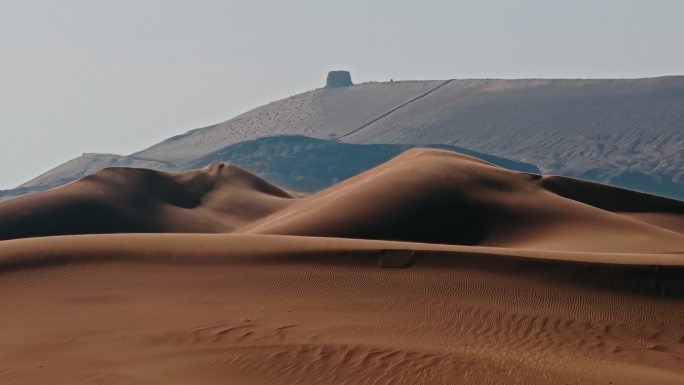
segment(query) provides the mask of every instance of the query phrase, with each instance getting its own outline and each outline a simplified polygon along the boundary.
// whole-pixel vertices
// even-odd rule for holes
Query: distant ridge
[[[302,135],[323,138],[335,135],[350,143],[403,144],[449,144],[489,154],[536,164],[546,173],[576,177],[676,198],[684,198],[684,76],[638,79],[528,79],[514,80],[492,79],[471,79],[446,81],[403,81],[358,84],[350,87],[314,90],[268,104],[216,125],[192,131],[149,148],[135,155],[147,158],[181,162],[219,149],[233,143],[279,134]]]
[[[63,166],[72,180],[104,165],[142,167],[164,170],[176,169],[235,144],[276,135],[302,135],[321,139],[334,138],[353,144],[446,145],[536,165],[545,173],[585,179],[684,200],[684,76],[638,79],[468,79],[366,83],[343,87],[323,88],[292,96],[254,109],[225,122],[177,135],[128,157],[89,155],[68,162]],[[63,177],[60,183],[54,171],[26,183],[18,189],[1,193],[5,196],[42,189],[69,181]]]
[[[337,137],[341,139],[354,134],[386,117],[404,107],[427,96],[450,83],[454,79],[450,79],[419,95],[397,106],[357,128],[356,128]]]
[[[134,156],[122,156],[110,154],[84,154],[34,179],[18,189],[5,191],[5,197],[18,196],[33,192],[42,191],[74,181],[108,167],[125,167],[142,168],[163,171],[184,171],[205,167],[216,162],[236,164],[289,189],[302,192],[315,192],[376,166],[414,146],[408,145],[367,145],[351,144],[299,136],[290,136],[284,135],[264,138],[233,144],[188,162],[176,165],[169,162],[155,161]],[[506,168],[523,172],[538,173],[539,169],[535,166],[527,163],[514,161],[453,146],[435,145],[430,147],[452,150],[481,158]]]

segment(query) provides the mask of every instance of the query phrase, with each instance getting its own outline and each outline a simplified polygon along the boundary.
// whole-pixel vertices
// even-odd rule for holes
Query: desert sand
[[[286,191],[236,167],[216,164],[199,171],[174,174],[145,170],[107,169],[64,187],[0,203],[0,273],[0,384],[611,384],[684,384],[684,203],[677,201],[567,178],[513,172],[467,156],[440,150],[411,150],[374,169],[309,197]]]

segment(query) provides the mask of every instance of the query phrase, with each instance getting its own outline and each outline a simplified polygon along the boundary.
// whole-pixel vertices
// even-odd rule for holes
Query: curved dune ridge
[[[152,232],[201,232],[206,233],[229,232],[245,224],[283,208],[294,202],[294,195],[236,166],[221,164],[213,164],[202,169],[183,173],[167,173],[143,169],[127,168],[109,168],[65,186],[30,196],[23,197],[0,204],[0,239],[72,234]]]
[[[0,239],[70,234],[139,232],[189,232],[294,235],[387,240],[448,244],[492,246],[572,251],[635,252],[681,252],[684,238],[684,203],[612,187],[560,177],[546,177],[510,171],[472,157],[442,150],[413,149],[382,165],[310,197],[299,198],[236,166],[213,164],[201,170],[175,174],[139,169],[109,168],[64,187],[0,204]]]
[[[558,177],[549,178],[509,171],[470,157],[446,151],[417,149],[408,151],[385,164],[264,218],[236,231],[240,233],[325,236],[348,238],[379,239],[433,243],[492,246],[573,251],[635,252],[680,252],[684,250],[684,227],[671,225],[660,227],[657,221],[639,221],[620,212],[656,213],[671,217],[673,223],[684,218],[684,206],[681,202],[620,189]],[[614,203],[602,202],[601,193],[606,195],[606,200]]]
[[[513,172],[472,157],[446,151],[414,149],[382,165],[311,196],[288,192],[238,167],[220,164],[181,174],[114,167],[56,189],[0,203],[0,265],[0,383],[111,384],[446,384],[682,384],[684,375],[684,202],[567,178]]]

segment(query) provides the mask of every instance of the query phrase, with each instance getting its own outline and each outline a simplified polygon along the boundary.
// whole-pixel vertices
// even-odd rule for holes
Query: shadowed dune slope
[[[564,197],[594,206],[601,209],[616,212],[628,217],[684,234],[684,202],[652,195],[646,194],[582,180],[558,176],[543,176],[539,183],[542,187],[554,193]]]
[[[60,188],[0,204],[0,239],[70,234],[154,232],[187,232],[289,235],[386,240],[429,243],[488,246],[565,251],[652,253],[684,253],[684,203],[640,193],[567,178],[514,172],[476,158],[453,152],[431,149],[412,149],[377,167],[312,196],[300,198],[238,167],[217,163],[200,170],[177,174],[138,169],[111,168]]]
[[[143,169],[125,168],[109,168],[62,187],[9,201],[0,204],[0,239],[72,234],[142,232],[203,232],[208,233],[227,232],[293,203],[293,195],[238,167],[222,164],[213,164],[200,170],[182,173],[167,173]]]
[[[455,153],[437,150],[416,149],[408,151],[391,161],[238,230],[239,233],[296,235],[395,240],[434,243],[497,246],[576,251],[633,252],[684,252],[684,236],[665,226],[661,227],[618,213],[623,212],[654,212],[682,219],[682,203],[629,191],[557,178],[544,178],[534,175],[508,171],[477,159]]]

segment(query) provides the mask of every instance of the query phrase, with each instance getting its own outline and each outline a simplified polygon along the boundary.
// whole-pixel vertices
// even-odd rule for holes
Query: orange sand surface
[[[684,376],[684,203],[677,201],[566,178],[515,173],[463,155],[435,150],[411,150],[383,165],[310,197],[288,192],[234,166],[218,165],[178,175],[145,170],[109,169],[60,188],[0,203],[0,266],[0,384],[683,384]]]

